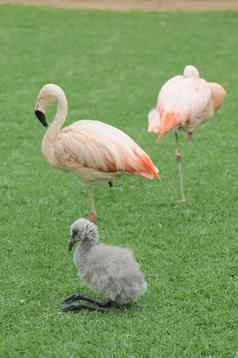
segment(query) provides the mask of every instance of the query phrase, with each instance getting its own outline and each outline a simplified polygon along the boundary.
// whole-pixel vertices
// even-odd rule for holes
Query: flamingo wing
[[[193,121],[202,116],[207,112],[206,110],[209,106],[211,99],[212,92],[208,82],[200,78],[177,76],[168,81],[161,89],[158,99],[157,108],[160,114],[161,121],[160,126],[160,135],[164,134],[171,129],[180,127],[186,125],[192,125]]]
[[[63,168],[75,169],[86,168],[100,172],[110,173],[125,172],[141,175],[150,179],[158,177],[158,170],[154,165],[149,157],[130,137],[120,130],[116,128],[99,121],[81,120],[61,130],[57,137],[55,148],[55,155],[60,166]]]
[[[225,96],[226,95],[226,91],[225,91],[224,87],[217,83],[211,82],[209,82],[209,86],[212,92],[212,104],[215,112],[216,111],[223,105]]]

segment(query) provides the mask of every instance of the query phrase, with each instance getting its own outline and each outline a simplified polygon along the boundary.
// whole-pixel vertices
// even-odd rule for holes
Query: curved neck
[[[68,110],[68,106],[66,97],[64,93],[63,92],[56,96],[57,104],[57,110],[53,120],[49,128],[49,130],[52,128],[56,131],[58,132],[61,128],[64,123],[67,116]]]
[[[51,156],[53,159],[53,153],[50,152],[54,149],[52,149],[52,145],[54,145],[55,141],[56,138],[59,132],[65,121],[67,114],[68,106],[66,97],[63,91],[59,93],[55,96],[55,97],[57,101],[57,110],[53,120],[45,134],[43,141],[43,152],[47,152],[50,153],[45,155],[47,156]],[[50,160],[49,157],[48,160]]]
[[[66,118],[67,114],[67,100],[65,95],[63,91],[55,96],[57,101],[57,109],[56,113],[52,122],[48,128],[44,136],[42,143],[42,151],[45,158],[54,166],[56,162],[54,147],[56,140],[58,134]]]

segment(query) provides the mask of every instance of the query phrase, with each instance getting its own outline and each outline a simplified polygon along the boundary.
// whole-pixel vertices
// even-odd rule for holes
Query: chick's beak
[[[48,127],[48,125],[45,114],[40,108],[39,109],[37,105],[34,111],[37,118],[41,123],[44,127]]]
[[[75,242],[74,238],[71,238],[69,241],[68,247],[69,251],[72,251],[73,245],[74,247]]]

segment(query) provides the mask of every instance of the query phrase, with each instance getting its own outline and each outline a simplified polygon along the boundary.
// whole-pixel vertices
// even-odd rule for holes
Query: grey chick
[[[99,238],[99,234],[96,225],[87,219],[81,218],[74,222],[71,226],[70,230],[71,238],[69,244],[70,251],[77,242],[81,244],[76,247],[74,254],[74,263],[80,274],[81,279],[92,289],[102,293],[108,301],[101,303],[81,295],[77,293],[64,300],[64,311],[77,311],[83,308],[105,311],[115,305],[125,305],[135,301],[138,297],[143,295],[147,287],[147,284],[137,262],[135,260],[132,253],[128,248],[124,248],[102,244],[98,244]],[[90,305],[78,305],[72,304],[76,301],[84,301]]]

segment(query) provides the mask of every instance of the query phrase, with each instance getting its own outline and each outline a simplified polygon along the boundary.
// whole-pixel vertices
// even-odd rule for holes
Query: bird
[[[80,277],[86,284],[90,288],[102,294],[106,300],[105,302],[99,302],[84,296],[79,293],[73,294],[64,300],[64,311],[78,311],[85,308],[95,310],[108,310],[114,307],[120,307],[131,304],[144,294],[147,288],[147,284],[145,280],[144,275],[140,270],[138,263],[137,263],[131,250],[125,247],[114,246],[98,243],[99,239],[99,233],[96,224],[85,218],[80,218],[73,223],[70,228],[70,233],[69,250],[72,250],[75,245],[79,243],[74,252],[74,263],[79,273]],[[82,302],[86,302],[86,304],[80,304],[75,305],[75,301]]]
[[[36,116],[43,126],[47,129],[42,141],[42,152],[44,157],[51,166],[78,175],[86,185],[88,189],[88,195],[91,211],[89,216],[92,221],[96,222],[96,212],[94,196],[91,186],[93,182],[107,181],[112,187],[112,181],[117,177],[123,174],[136,174],[144,177],[148,179],[159,179],[159,171],[150,158],[136,142],[121,130],[102,122],[94,120],[79,120],[68,126],[62,128],[67,116],[68,108],[67,98],[62,88],[55,84],[46,84],[41,89],[38,94],[34,110]],[[49,127],[47,122],[46,113],[47,108],[55,102],[57,103],[57,109],[53,120]]]
[[[170,131],[174,129],[176,144],[176,158],[180,187],[181,202],[186,202],[184,191],[182,168],[181,160],[182,158],[179,146],[178,130],[182,129],[187,131],[188,140],[192,141],[193,130],[206,121],[213,117],[216,111],[222,107],[226,93],[224,87],[217,83],[207,81],[201,78],[198,69],[192,65],[187,65],[184,70],[183,75],[178,75],[168,80],[162,87],[158,95],[156,107],[151,110],[148,115],[148,132],[157,134],[157,141],[159,144],[161,137]]]

